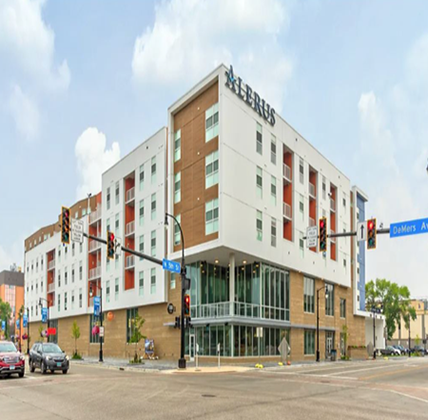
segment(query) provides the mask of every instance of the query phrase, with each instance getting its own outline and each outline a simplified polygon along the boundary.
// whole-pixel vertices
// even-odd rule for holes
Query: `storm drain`
[[[202,397],[211,398],[217,397],[215,395],[211,394],[202,394]]]

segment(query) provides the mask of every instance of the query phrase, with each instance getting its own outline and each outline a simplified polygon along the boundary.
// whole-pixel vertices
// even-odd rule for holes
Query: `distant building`
[[[10,306],[12,310],[12,318],[10,322],[10,327],[9,331],[11,335],[15,335],[15,321],[17,316],[20,309],[24,303],[24,273],[18,271],[14,271],[7,270],[0,272],[0,296],[1,300],[7,302]]]

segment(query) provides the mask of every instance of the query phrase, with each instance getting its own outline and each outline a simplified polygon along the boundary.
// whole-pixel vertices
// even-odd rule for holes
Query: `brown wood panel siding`
[[[218,136],[207,143],[205,141],[205,111],[218,102],[218,82],[216,82],[174,115],[174,131],[181,130],[181,159],[174,163],[174,174],[181,172],[181,201],[174,205],[174,215],[181,215],[181,223],[185,238],[186,247],[191,247],[218,238],[218,233],[205,236],[205,204],[218,196],[218,184],[205,190],[205,160],[206,156],[218,149]],[[181,246],[175,246],[174,251],[181,250]],[[174,179],[171,181],[174,187]]]

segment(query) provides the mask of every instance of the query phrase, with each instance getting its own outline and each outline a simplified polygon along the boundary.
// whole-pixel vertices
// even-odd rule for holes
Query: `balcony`
[[[88,280],[91,281],[101,277],[101,266],[98,266],[89,270],[89,276]]]
[[[125,204],[132,204],[133,200],[134,202],[135,194],[135,187],[133,187],[126,191],[125,196]]]
[[[101,207],[98,207],[95,212],[90,213],[89,218],[89,224],[92,224],[96,222],[101,219]]]
[[[130,221],[132,222],[127,223],[125,229],[125,236],[133,236],[135,231],[135,221]]]
[[[311,218],[309,218],[309,226],[311,227],[316,226],[316,222],[315,219]]]
[[[94,252],[100,249],[102,244],[99,242],[94,240],[91,240],[90,244],[89,242],[89,252]]]
[[[133,269],[135,264],[134,257],[135,256],[131,255],[126,257],[125,265],[125,269]]]
[[[332,243],[336,243],[336,238],[334,237],[330,237],[330,239]],[[330,235],[333,234],[334,234],[336,233],[332,230],[330,230]]]
[[[291,183],[291,169],[288,165],[284,163],[283,166],[283,176],[285,180],[289,183]]]
[[[330,201],[330,210],[334,212],[335,212],[335,200],[331,198]]]
[[[316,198],[316,194],[315,185],[311,183],[309,183],[309,192],[310,198],[316,199],[314,198]]]
[[[55,284],[54,282],[49,284],[48,283],[48,288],[47,292],[50,293],[55,292]]]
[[[289,204],[285,203],[283,203],[283,214],[284,218],[285,218],[290,221],[292,220],[291,206]]]
[[[54,259],[48,262],[48,271],[53,270],[55,267],[55,259]]]

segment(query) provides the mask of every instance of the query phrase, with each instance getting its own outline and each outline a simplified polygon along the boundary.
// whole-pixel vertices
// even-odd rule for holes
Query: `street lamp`
[[[165,226],[168,226],[168,217],[172,218],[175,222],[180,230],[181,240],[182,257],[181,270],[181,329],[180,358],[177,366],[181,369],[186,369],[186,360],[184,356],[184,346],[185,336],[184,325],[185,327],[184,318],[184,300],[186,279],[185,256],[185,252],[184,235],[180,224],[176,217],[168,213],[165,213]]]
[[[39,299],[39,303],[38,303],[40,308],[43,308],[42,300],[46,302],[47,314],[47,329],[49,329],[49,304],[48,300],[40,297]],[[48,337],[47,336],[49,342],[49,335]]]
[[[102,302],[102,292],[101,281],[99,286],[100,294],[100,311],[99,315],[100,319],[100,328],[104,327],[103,326],[103,321]],[[99,358],[99,362],[103,362],[103,337],[100,336],[99,339],[100,343]],[[92,298],[94,294],[93,292],[92,283],[90,286],[89,294],[91,298]]]
[[[317,290],[317,345],[316,358],[316,362],[320,362],[320,357],[319,338],[319,293],[321,290],[325,290],[325,296],[327,300],[329,294],[328,290],[328,286],[326,283],[326,285],[318,289]]]

